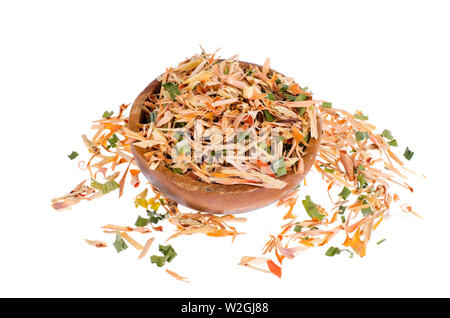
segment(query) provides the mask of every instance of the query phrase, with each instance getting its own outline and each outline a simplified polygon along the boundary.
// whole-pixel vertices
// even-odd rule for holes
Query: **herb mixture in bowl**
[[[248,184],[268,188],[282,188],[287,184],[278,178],[290,172],[302,172],[304,168],[302,156],[310,138],[318,138],[316,104],[322,104],[322,101],[312,100],[312,95],[306,87],[302,87],[292,79],[270,69],[268,58],[262,66],[238,61],[235,57],[224,60],[214,59],[214,54],[207,54],[203,52],[184,61],[175,68],[170,68],[157,79],[162,83],[158,93],[150,95],[143,108],[144,114],[141,120],[140,141],[134,145],[146,149],[145,157],[151,169],[155,169],[160,165],[164,165],[176,173],[184,174],[201,181],[228,185],[239,184]]]

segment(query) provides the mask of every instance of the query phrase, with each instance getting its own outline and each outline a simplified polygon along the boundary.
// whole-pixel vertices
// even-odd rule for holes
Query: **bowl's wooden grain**
[[[156,170],[149,169],[148,163],[143,156],[146,150],[132,145],[131,148],[136,162],[142,172],[152,185],[156,187],[163,195],[172,200],[185,206],[199,211],[220,214],[240,213],[257,209],[270,204],[289,194],[304,179],[314,162],[319,148],[320,136],[317,140],[312,137],[303,157],[305,170],[301,173],[290,173],[279,178],[288,184],[281,189],[270,189],[247,185],[231,185],[211,184],[193,179],[187,176],[177,174],[165,167],[160,165]],[[142,125],[140,124],[143,114],[142,109],[150,94],[159,91],[161,84],[156,78],[142,92],[136,99],[131,109],[129,119],[129,129],[138,132]],[[321,132],[321,121],[318,117],[318,131]],[[251,63],[241,62],[246,65],[257,65]]]

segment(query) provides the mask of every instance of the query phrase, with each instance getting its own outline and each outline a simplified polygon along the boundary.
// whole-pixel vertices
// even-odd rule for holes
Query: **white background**
[[[450,26],[448,1],[175,1],[2,1],[0,5],[0,74],[1,136],[0,177],[0,296],[29,296],[194,297],[198,296],[247,297],[369,297],[450,296],[448,225],[450,221],[448,204],[449,148],[448,144],[450,51],[448,37]],[[50,199],[65,193],[88,175],[77,169],[77,160],[86,156],[80,136],[90,132],[90,121],[98,118],[106,110],[116,110],[121,103],[129,103],[156,76],[199,50],[199,43],[209,52],[221,47],[220,56],[227,57],[239,52],[241,60],[261,63],[270,56],[274,68],[293,77],[302,85],[307,85],[318,99],[332,100],[334,106],[367,113],[379,130],[389,128],[399,142],[399,155],[407,145],[416,153],[408,166],[427,178],[411,177],[415,196],[400,195],[424,216],[423,220],[402,214],[398,208],[392,210],[391,218],[375,232],[366,257],[349,259],[344,254],[332,258],[324,256],[326,247],[308,251],[284,265],[282,279],[238,266],[240,256],[259,254],[270,233],[276,234],[285,210],[272,207],[246,214],[248,222],[237,227],[248,234],[235,239],[195,236],[176,238],[172,243],[179,255],[168,268],[189,277],[191,285],[176,281],[146,259],[137,261],[138,252],[131,247],[119,255],[113,248],[97,249],[87,245],[83,238],[104,240],[111,245],[113,237],[102,232],[100,226],[107,224],[133,224],[138,212],[133,208],[132,198],[136,193],[129,188],[119,201],[115,192],[95,202],[81,204],[66,213],[50,209]],[[327,202],[324,185],[310,176],[310,186],[302,190],[301,197],[310,194],[316,202]],[[66,156],[75,149],[82,155],[72,162]],[[136,239],[144,243],[145,237],[134,234]],[[383,238],[387,239],[381,246],[374,243]],[[302,207],[295,211],[306,217]]]

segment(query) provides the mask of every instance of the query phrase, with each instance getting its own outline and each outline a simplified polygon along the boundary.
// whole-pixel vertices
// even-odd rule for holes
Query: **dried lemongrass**
[[[87,243],[92,246],[99,248],[102,248],[107,247],[107,244],[104,242],[96,240],[91,240],[85,239],[86,243]]]
[[[166,272],[173,277],[178,280],[188,283],[190,283],[187,279],[189,278],[185,277],[184,277],[168,269],[166,269]]]
[[[128,234],[125,232],[121,232],[120,235],[128,242],[134,247],[138,250],[142,250],[145,248],[135,240]]]
[[[139,259],[143,259],[141,258],[145,257],[149,250],[154,240],[154,237],[153,237],[149,239],[148,239],[138,258]]]

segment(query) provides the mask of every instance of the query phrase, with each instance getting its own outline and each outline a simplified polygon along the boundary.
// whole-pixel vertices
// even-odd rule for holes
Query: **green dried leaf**
[[[325,255],[331,257],[337,255],[339,255],[341,253],[341,249],[340,249],[337,247],[331,247],[326,251]]]
[[[352,258],[354,255],[354,253],[348,249],[341,249],[337,247],[330,247],[325,254],[327,256],[332,257],[336,255],[338,255],[342,252],[348,252],[350,254],[349,257],[350,258]]]
[[[368,184],[367,179],[366,181],[365,177],[360,174],[357,177],[358,184],[358,188],[361,188]]]
[[[385,137],[386,139],[391,140],[393,139],[393,137],[390,131],[386,129],[385,128],[381,134],[381,136]]]
[[[103,185],[103,184],[99,182],[94,179],[91,178],[91,184],[90,186],[96,189],[101,190]]]
[[[385,241],[387,240],[385,238],[381,240],[376,243],[378,245],[379,245]]]
[[[367,120],[368,120],[368,116],[361,114],[359,114],[355,113],[354,116],[356,118],[364,121]]]
[[[397,141],[394,139],[393,140],[388,142],[389,145],[393,147],[397,147],[398,145]]]
[[[141,216],[138,216],[137,221],[136,219],[135,225],[139,227],[143,227],[148,225],[150,220],[146,218],[142,218]]]
[[[339,195],[342,199],[346,200],[351,193],[351,192],[348,188],[344,186],[342,190],[339,194]]]
[[[152,122],[154,123],[156,122],[157,114],[157,110],[155,110],[151,112],[149,116],[149,120],[151,124]]]
[[[363,217],[365,217],[369,215],[373,214],[373,212],[371,208],[372,207],[368,207],[368,208],[361,209],[361,210]],[[366,200],[365,199],[362,203],[365,205],[370,203]]]
[[[154,263],[159,267],[165,266],[164,265],[166,261],[166,257],[164,256],[162,256],[152,255],[150,258],[152,264]]]
[[[367,139],[369,139],[369,135],[368,132],[357,131],[355,134],[356,140],[359,141]]]
[[[300,95],[296,97],[295,101],[304,101],[308,100],[309,97],[307,96],[309,95],[301,94]]]
[[[128,248],[128,247],[121,235],[119,231],[116,231],[116,238],[114,244],[113,242],[113,246],[117,249],[115,250],[119,253],[123,251]]]
[[[167,90],[167,91],[170,95],[173,100],[175,100],[177,96],[181,94],[181,92],[176,84],[171,82],[168,82],[161,85]]]
[[[404,155],[403,153],[404,157],[408,160],[411,160],[412,156],[413,158],[414,153],[415,152],[413,152],[407,147],[405,150]]]
[[[108,139],[108,143],[107,147],[108,149],[112,148],[116,148],[117,146],[117,142],[118,144],[119,140],[118,136],[114,133],[111,137],[111,138]]]
[[[149,221],[154,224],[156,224],[160,221],[165,219],[166,215],[164,214],[157,213],[156,211],[148,210],[147,209],[147,214],[149,217]]]
[[[280,157],[271,164],[271,168],[273,172],[274,171],[276,176],[279,177],[284,175],[288,173],[287,172],[285,164],[284,157]]]
[[[326,167],[325,166],[324,171],[331,174],[334,174],[334,169],[328,168],[330,167]]]
[[[168,168],[175,173],[179,174],[183,174],[185,172],[180,168],[175,167],[170,167],[172,168]]]
[[[167,259],[168,262],[170,262],[178,255],[170,244],[166,246],[160,245],[159,246],[159,251],[162,252]]]
[[[113,115],[114,111],[109,111],[111,112],[105,111],[102,116],[102,118],[106,118],[107,119],[111,117]]]
[[[73,151],[72,152],[72,153],[67,156],[72,160],[79,156],[79,154],[77,152]]]
[[[319,212],[317,207],[315,203],[313,202],[312,201],[309,195],[307,196],[306,196],[305,200],[302,200],[303,205],[305,209],[309,216],[313,219],[319,220],[320,221],[325,216]]]
[[[111,181],[107,181],[104,185],[103,183],[102,190],[101,188],[103,194],[106,194],[114,190],[119,188],[120,186],[116,181],[112,180],[109,180]]]
[[[264,115],[266,121],[273,122],[275,119],[269,111],[265,110],[263,111]]]
[[[153,255],[150,257],[151,263],[155,263],[158,267],[160,267],[164,266],[165,262],[171,262],[177,255],[177,254],[171,245],[163,246],[164,245],[159,245],[159,251],[164,254],[162,255],[164,256]]]

